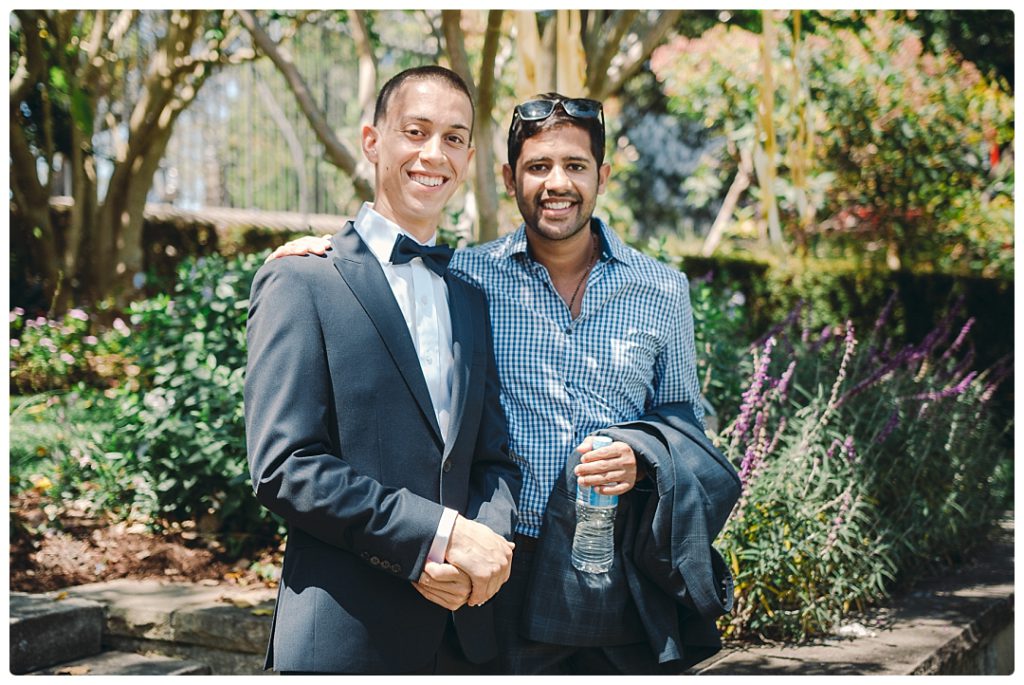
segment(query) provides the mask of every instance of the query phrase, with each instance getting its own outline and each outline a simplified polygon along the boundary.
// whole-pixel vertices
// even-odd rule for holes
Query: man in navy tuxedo
[[[333,238],[329,260],[276,260],[264,266],[254,280],[250,302],[245,403],[248,454],[254,490],[260,502],[288,522],[289,534],[266,667],[285,672],[336,673],[469,673],[496,654],[491,604],[484,604],[509,577],[521,471],[510,455],[501,407],[486,299],[481,290],[447,271],[448,249],[433,245],[443,207],[464,179],[472,156],[473,105],[466,85],[454,72],[438,67],[421,67],[400,73],[380,90],[373,124],[362,129],[362,152],[375,167],[375,200]]]

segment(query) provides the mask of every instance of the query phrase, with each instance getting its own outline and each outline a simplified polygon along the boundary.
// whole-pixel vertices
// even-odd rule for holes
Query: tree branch
[[[364,178],[357,174],[357,161],[355,156],[343,142],[338,139],[317,106],[309,89],[287,51],[280,49],[257,22],[255,16],[249,10],[238,10],[241,21],[249,31],[260,50],[269,58],[282,73],[318,138],[324,146],[330,160],[352,179],[357,196],[364,200],[371,200],[374,194],[371,184]]]
[[[613,79],[605,83],[603,88],[599,92],[591,95],[599,99],[604,99],[620,91],[626,81],[637,73],[653,51],[662,41],[682,13],[682,10],[670,10],[662,13],[655,25],[647,31],[640,43],[636,44],[628,51],[626,64],[621,67]]]
[[[369,123],[372,113],[371,109],[375,99],[377,75],[377,62],[374,54],[370,37],[365,20],[364,12],[360,10],[353,10],[351,14],[352,35],[355,42],[359,68],[358,91],[358,99],[361,124]]]
[[[501,32],[501,27],[504,10],[489,10],[488,19],[482,56],[482,61],[478,89],[477,105],[478,119],[480,118],[479,113],[484,113],[487,117],[491,116],[495,98],[495,66]]]
[[[474,103],[478,101],[476,84],[469,67],[469,62],[461,32],[461,10],[442,10],[442,24],[448,56],[451,62],[452,69],[461,76],[468,86]]]
[[[593,47],[598,51],[592,60],[588,59],[587,72],[587,93],[601,93],[601,86],[607,77],[608,69],[614,57],[618,52],[621,41],[639,12],[638,10],[627,10],[625,11],[613,11],[613,25],[610,31],[597,30]],[[604,39],[600,39],[602,35],[606,35]],[[604,23],[598,25],[603,28]]]
[[[21,32],[24,42],[24,53],[19,57],[16,69],[10,80],[9,89],[9,102],[13,113],[39,81],[45,70],[45,64],[43,60],[43,45],[38,28],[38,15],[36,11],[19,10],[15,12],[21,26]]]

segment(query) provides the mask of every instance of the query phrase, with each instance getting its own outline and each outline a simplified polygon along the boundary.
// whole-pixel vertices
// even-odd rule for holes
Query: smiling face
[[[472,121],[472,107],[465,94],[438,80],[430,79],[412,79],[404,82],[388,102],[387,111],[378,126],[364,126],[362,132],[362,149],[367,159],[375,165],[376,175],[374,210],[422,240],[428,239],[437,228],[445,205],[465,178],[474,151],[469,145]]]
[[[589,224],[596,202],[597,195],[604,192],[610,170],[609,164],[598,165],[591,150],[589,134],[573,124],[544,130],[524,141],[514,172],[507,164],[502,168],[507,193],[514,194],[528,232],[532,237],[555,241],[568,239],[576,235]]]

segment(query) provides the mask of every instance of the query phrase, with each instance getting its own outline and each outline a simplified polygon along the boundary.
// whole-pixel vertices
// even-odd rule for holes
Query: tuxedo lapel
[[[414,345],[403,315],[378,261],[349,222],[346,227],[332,238],[332,257],[336,268],[376,328],[408,387],[430,425],[438,442],[442,439],[433,406]]]
[[[470,384],[470,375],[475,344],[473,323],[468,294],[463,290],[467,287],[458,279],[449,273],[445,275],[449,298],[449,309],[451,318],[453,353],[451,418],[445,452],[445,458],[454,446],[460,431]]]

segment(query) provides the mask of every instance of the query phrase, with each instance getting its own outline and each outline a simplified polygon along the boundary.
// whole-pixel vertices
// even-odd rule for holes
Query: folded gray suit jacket
[[[734,468],[707,438],[689,403],[673,403],[656,408],[636,421],[622,424],[598,432],[631,445],[648,476],[620,500],[615,526],[616,552],[612,570],[606,574],[581,573],[571,566],[570,553],[575,521],[575,478],[569,464],[549,498],[520,631],[530,639],[556,644],[588,646],[614,646],[647,640],[660,664],[675,662],[683,669],[716,653],[722,645],[714,619],[732,609],[734,583],[729,569],[712,545],[740,494],[740,481]]]

